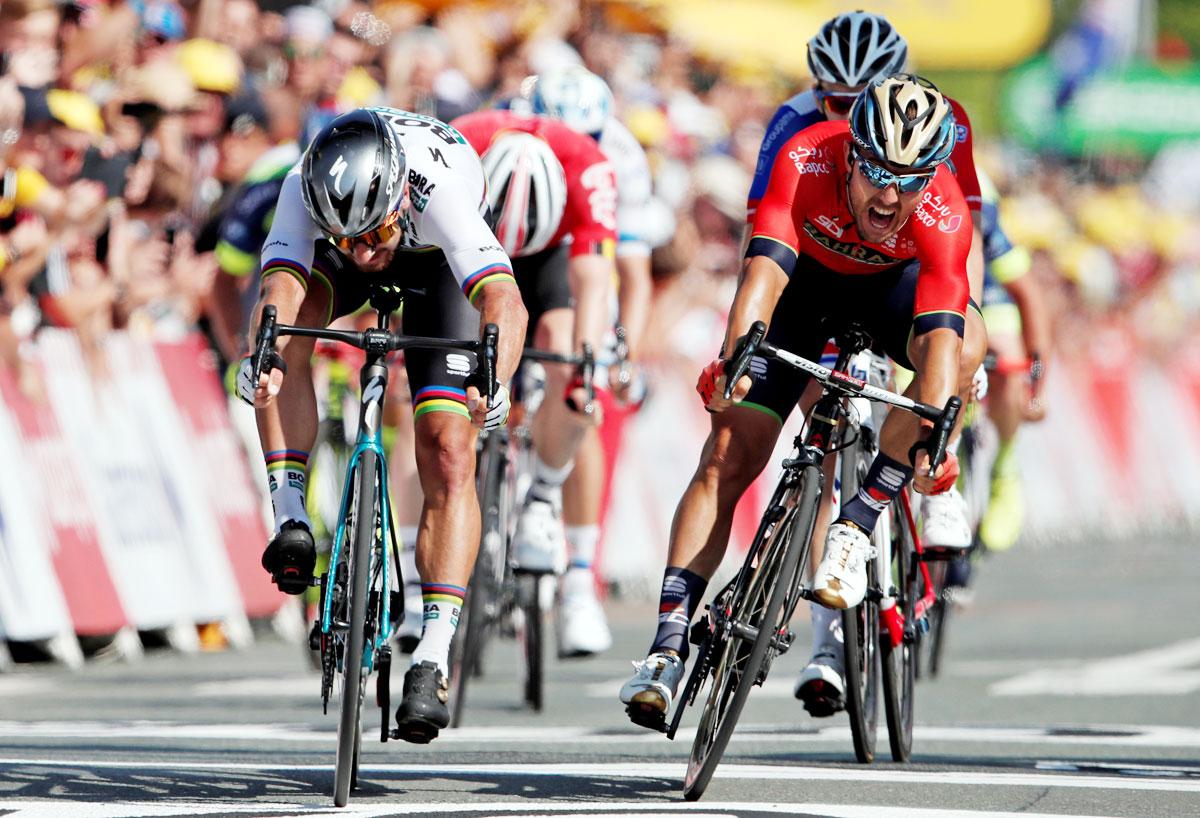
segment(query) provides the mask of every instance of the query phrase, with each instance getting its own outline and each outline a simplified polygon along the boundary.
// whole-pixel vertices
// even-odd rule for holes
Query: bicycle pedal
[[[631,703],[626,706],[626,712],[632,722],[640,726],[660,732],[666,733],[667,729],[665,713],[655,708]]]

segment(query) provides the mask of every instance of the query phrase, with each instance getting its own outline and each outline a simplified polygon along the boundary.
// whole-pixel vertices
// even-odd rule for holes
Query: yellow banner
[[[840,0],[636,0],[631,4],[652,11],[666,29],[709,57],[749,65],[763,63],[796,76],[807,75],[806,43],[823,22],[840,13],[859,9],[885,15],[907,40],[914,70],[951,69],[999,69],[1013,66],[1036,52],[1046,41],[1051,21],[1050,0]]]

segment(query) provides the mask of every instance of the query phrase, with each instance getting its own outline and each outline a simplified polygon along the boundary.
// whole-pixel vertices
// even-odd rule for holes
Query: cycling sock
[[[568,546],[568,570],[581,569],[591,571],[600,534],[599,526],[595,524],[576,526],[566,526],[565,533]]]
[[[842,627],[841,611],[829,608],[814,601],[810,603],[810,615],[813,633],[813,643],[812,652],[814,656],[821,652],[834,653],[840,659],[844,641]]]
[[[433,661],[445,676],[449,678],[448,656],[451,642],[457,627],[466,591],[464,587],[442,583],[422,583],[423,609],[423,629],[421,639],[412,656],[412,665],[416,666],[423,661]]]
[[[673,649],[685,662],[689,651],[688,630],[692,618],[702,599],[708,580],[686,569],[668,566],[665,571],[660,598],[658,628],[650,650],[651,653]]]
[[[274,513],[274,534],[278,534],[286,521],[295,520],[311,526],[305,507],[305,492],[309,452],[286,449],[264,453],[271,501]]]
[[[557,468],[547,465],[539,456],[535,455],[533,467],[533,481],[528,492],[527,501],[540,501],[552,504],[556,509],[561,508],[561,490],[563,485],[574,467],[574,461],[569,461],[564,466]]]
[[[1016,454],[1015,438],[1008,441],[1001,441],[998,446],[996,456],[992,468],[992,478],[1003,478],[1016,476],[1018,469]]]
[[[867,534],[871,533],[879,516],[895,498],[911,478],[914,472],[912,466],[896,461],[880,451],[872,463],[856,496],[852,498],[843,506],[839,520],[852,522]]]

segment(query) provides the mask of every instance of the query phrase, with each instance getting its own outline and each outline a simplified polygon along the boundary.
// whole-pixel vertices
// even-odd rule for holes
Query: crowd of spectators
[[[623,119],[648,151],[659,205],[652,219],[658,245],[653,260],[658,295],[651,334],[659,355],[711,345],[734,286],[746,195],[766,121],[797,85],[750,65],[708,63],[645,18],[621,7],[578,0],[364,2],[328,0],[271,11],[253,0],[6,0],[0,7],[0,42],[5,50],[0,83],[0,362],[29,376],[20,345],[44,324],[71,327],[91,350],[115,327],[162,335],[206,326],[222,359],[237,355],[238,328],[217,314],[223,288],[251,292],[257,277],[225,267],[218,249],[225,210],[267,155],[291,161],[320,127],[338,113],[363,104],[386,104],[447,119],[518,92],[524,77],[566,61],[582,61],[611,83]],[[1118,313],[1145,320],[1150,342],[1165,343],[1164,333],[1185,331],[1200,302],[1196,278],[1196,222],[1159,207],[1124,168],[1071,167],[992,148],[981,157],[1008,197],[1003,215],[1012,235],[1034,249],[1038,272],[1058,300],[1061,327]]]

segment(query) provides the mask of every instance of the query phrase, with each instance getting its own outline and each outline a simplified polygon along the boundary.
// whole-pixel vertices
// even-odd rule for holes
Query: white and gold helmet
[[[932,83],[921,77],[909,74],[896,74],[873,81],[860,93],[851,110],[849,119],[851,135],[860,150],[893,166],[911,168],[915,170],[932,169],[949,158],[956,141],[955,121],[949,103]]]

